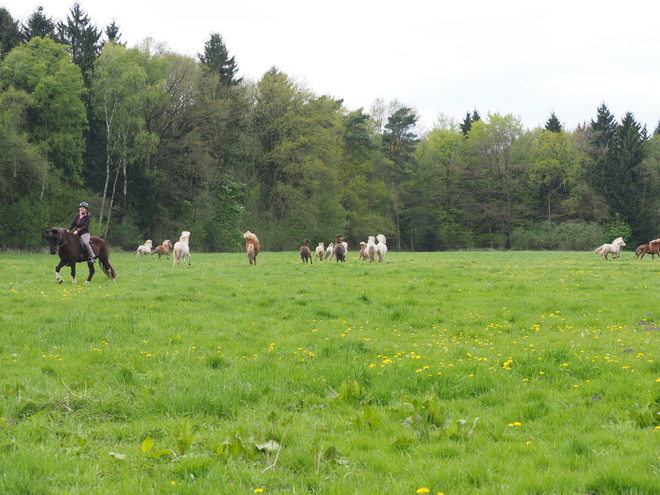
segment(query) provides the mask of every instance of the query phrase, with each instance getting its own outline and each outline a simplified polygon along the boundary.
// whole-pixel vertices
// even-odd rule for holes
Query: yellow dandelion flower
[[[429,488],[423,487],[416,490],[417,495],[418,494],[426,494],[430,492]]]

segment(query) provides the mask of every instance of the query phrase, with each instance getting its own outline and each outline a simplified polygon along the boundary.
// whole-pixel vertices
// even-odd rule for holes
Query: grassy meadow
[[[356,251],[349,251],[347,263],[319,262],[305,266],[296,253],[260,253],[257,266],[249,266],[245,254],[198,254],[192,245],[193,265],[173,268],[171,260],[136,259],[129,253],[111,253],[119,277],[114,284],[98,270],[91,284],[71,285],[68,267],[61,271],[65,282],[57,285],[53,272],[58,259],[48,254],[0,254],[0,494],[133,494],[288,493],[357,494],[660,494],[660,260],[635,260],[630,250],[613,262],[587,252],[497,252],[389,253],[382,264],[358,261]],[[87,266],[78,264],[78,282],[86,280]]]

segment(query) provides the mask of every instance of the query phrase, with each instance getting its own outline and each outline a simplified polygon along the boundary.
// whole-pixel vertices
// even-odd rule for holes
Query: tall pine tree
[[[26,23],[23,25],[22,32],[25,42],[28,42],[35,37],[50,37],[51,39],[55,39],[55,30],[56,26],[52,18],[45,15],[43,6],[38,6],[35,10],[29,17]]]
[[[221,36],[217,33],[211,33],[209,40],[205,43],[204,54],[198,54],[199,61],[208,69],[217,74],[220,78],[221,83],[225,86],[232,86],[240,83],[242,79],[237,79],[236,75],[238,71],[238,67],[234,56],[230,57],[227,49]]]
[[[554,111],[553,111],[545,126],[545,130],[556,133],[558,133],[562,132],[562,127],[560,122]]]
[[[101,33],[97,27],[91,24],[89,16],[83,10],[77,1],[71,8],[66,21],[58,23],[58,34],[61,42],[69,46],[74,63],[80,67],[86,85],[89,89],[91,71],[100,53],[101,47],[100,41]]]
[[[640,241],[655,235],[649,230],[650,225],[648,212],[645,203],[642,163],[645,150],[645,143],[648,138],[646,128],[641,126],[635,119],[632,113],[627,112],[617,128],[611,141],[610,158],[605,173],[605,193],[612,215],[619,213],[622,217],[633,229],[633,236]]]
[[[23,41],[23,38],[19,28],[19,23],[13,19],[11,15],[7,9],[0,7],[0,59],[13,48],[18,45]]]

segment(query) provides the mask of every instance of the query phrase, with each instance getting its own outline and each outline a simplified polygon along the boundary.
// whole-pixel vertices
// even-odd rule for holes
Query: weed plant
[[[23,494],[395,493],[492,494],[660,494],[660,314],[657,260],[635,260],[629,251],[613,262],[585,252],[493,252],[389,253],[383,264],[360,261],[351,251],[345,264],[330,262],[301,263],[297,253],[261,253],[258,266],[249,266],[245,254],[193,254],[194,265],[173,268],[171,262],[111,253],[119,276],[115,284],[97,273],[91,285],[72,285],[64,268],[65,284],[57,285],[54,276],[55,257],[47,255],[0,254],[0,493]],[[79,281],[85,278],[86,266],[79,265]]]

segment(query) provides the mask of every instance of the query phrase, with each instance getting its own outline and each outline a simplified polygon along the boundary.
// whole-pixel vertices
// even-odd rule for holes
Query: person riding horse
[[[89,206],[87,202],[81,202],[79,205],[79,213],[74,218],[67,230],[67,232],[71,232],[80,238],[84,247],[88,254],[90,263],[95,263],[96,261],[95,255],[89,243],[90,239],[89,224],[90,226],[91,216],[89,212],[88,213]]]

